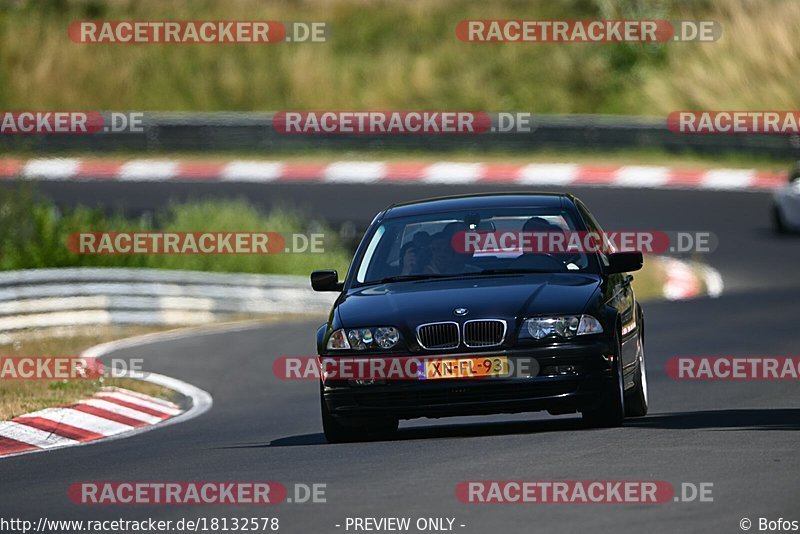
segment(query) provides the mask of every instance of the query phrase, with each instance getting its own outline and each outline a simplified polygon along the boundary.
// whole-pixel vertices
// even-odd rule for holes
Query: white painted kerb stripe
[[[471,183],[476,181],[481,178],[484,168],[482,164],[478,163],[456,163],[442,162],[433,164],[425,168],[423,172],[423,182],[428,183],[456,184]]]
[[[113,391],[101,391],[96,394],[95,397],[106,398],[113,398],[128,403],[133,404],[156,411],[165,415],[176,415],[182,411],[178,409],[166,406],[130,395],[124,393]]]
[[[221,181],[258,182],[268,182],[276,180],[282,175],[284,165],[279,162],[249,161],[234,161],[224,166],[221,175]]]
[[[137,160],[133,160],[122,165],[118,174],[119,179],[125,181],[160,181],[174,178],[177,174],[179,163],[175,161]]]
[[[155,424],[161,421],[163,418],[155,416],[129,408],[107,401],[96,398],[90,398],[78,401],[79,404],[83,404],[105,410],[116,414],[122,416],[141,421],[150,424]]]
[[[48,431],[42,430],[10,421],[0,423],[0,436],[9,438],[41,448],[47,448],[66,445],[71,445],[79,443],[78,441],[61,436]]]
[[[630,187],[658,187],[663,185],[669,181],[671,175],[671,171],[668,167],[646,166],[626,166],[621,168],[617,172],[616,179],[613,181],[614,185]]]
[[[364,162],[356,161],[352,162],[344,161],[329,164],[325,169],[323,175],[323,179],[328,182],[337,183],[371,183],[383,179],[386,173],[386,165],[382,162]]]
[[[574,182],[577,178],[580,166],[572,164],[529,164],[522,168],[517,183],[523,185],[559,185],[568,184]]]
[[[71,426],[106,436],[110,436],[116,434],[132,430],[135,427],[69,408],[49,408],[47,409],[25,415],[25,417],[38,417],[62,424]]]
[[[76,159],[56,158],[50,158],[48,159],[34,159],[27,162],[24,166],[22,172],[23,177],[29,178],[52,179],[54,180],[70,178],[76,174],[79,167],[80,161]]]
[[[714,189],[740,189],[749,187],[755,179],[755,170],[725,169],[709,170],[703,177],[699,185],[701,188]]]

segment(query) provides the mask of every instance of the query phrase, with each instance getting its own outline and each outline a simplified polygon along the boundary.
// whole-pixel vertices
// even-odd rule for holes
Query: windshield
[[[469,236],[511,236],[582,231],[573,219],[573,214],[556,207],[545,209],[518,208],[439,213],[389,219],[378,226],[372,234],[356,271],[355,283],[364,284],[433,278],[534,272],[545,273],[574,272],[597,272],[596,260],[592,255],[579,251],[548,253],[523,247],[491,246],[485,238],[470,242]]]

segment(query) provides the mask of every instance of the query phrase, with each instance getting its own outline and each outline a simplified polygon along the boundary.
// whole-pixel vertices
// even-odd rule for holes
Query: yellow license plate
[[[425,365],[425,379],[471,378],[475,378],[491,376],[500,376],[508,374],[508,361],[506,356],[488,356],[486,357],[447,358],[426,360]]]

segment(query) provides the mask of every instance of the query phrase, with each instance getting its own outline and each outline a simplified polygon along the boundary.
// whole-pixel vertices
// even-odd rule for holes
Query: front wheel
[[[788,229],[784,221],[783,216],[778,205],[774,204],[772,210],[772,217],[773,229],[776,233],[780,234],[784,234],[788,233]]]
[[[600,401],[599,406],[584,410],[582,413],[582,419],[589,427],[617,427],[622,426],[626,412],[621,354],[619,339],[617,336],[616,343],[616,353],[614,356],[613,369],[616,379],[609,382],[606,386],[606,390]]]
[[[634,378],[634,387],[625,395],[625,415],[628,417],[641,417],[646,415],[648,411],[648,404],[649,404],[645,363],[644,344],[640,335],[638,343],[639,343],[638,351],[639,355],[637,366],[636,374]]]

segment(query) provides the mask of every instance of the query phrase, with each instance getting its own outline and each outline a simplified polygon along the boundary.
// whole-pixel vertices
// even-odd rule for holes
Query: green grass
[[[264,214],[244,200],[209,201],[171,205],[151,218],[127,218],[120,215],[106,215],[100,210],[78,206],[68,212],[60,213],[51,202],[36,197],[29,187],[0,190],[0,270],[64,267],[138,267],[226,272],[271,273],[306,275],[316,268],[336,268],[345,273],[350,257],[335,232],[317,223],[312,223],[289,211],[277,210]],[[173,232],[216,231],[243,232],[324,233],[324,253],[287,253],[259,255],[226,254],[220,255],[79,255],[68,250],[67,241],[70,234],[81,231],[111,232],[156,231]]]
[[[173,400],[178,396],[172,390],[144,381],[127,378],[103,377],[99,379],[46,380],[0,379],[0,421],[7,420],[34,411],[49,407],[70,404],[84,397],[92,395],[104,386],[116,386],[153,396]],[[82,350],[97,344],[130,336],[166,330],[166,327],[95,327],[92,333],[65,338],[27,335],[9,344],[0,344],[0,357],[24,357],[54,355],[65,356],[77,356]]]
[[[115,109],[180,111],[314,109],[439,109],[522,110],[543,113],[600,113],[660,116],[679,109],[793,109],[800,100],[800,86],[795,82],[800,65],[800,3],[793,0],[614,1],[608,0],[418,0],[400,1],[378,0],[226,0],[17,0],[0,3],[0,109]],[[251,19],[325,21],[331,28],[330,42],[320,44],[220,45],[85,45],[72,43],[67,36],[68,23],[81,19],[165,19],[246,20]],[[625,18],[712,19],[723,27],[722,39],[713,43],[619,44],[463,43],[454,36],[457,22],[472,18],[513,19],[620,19]]]

